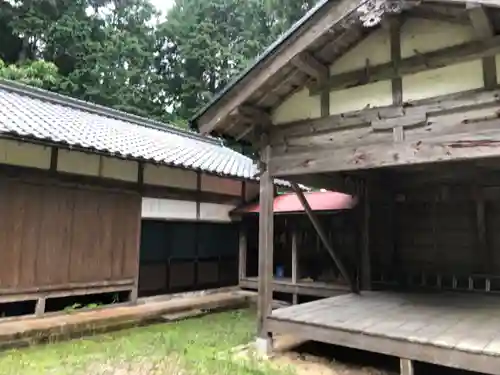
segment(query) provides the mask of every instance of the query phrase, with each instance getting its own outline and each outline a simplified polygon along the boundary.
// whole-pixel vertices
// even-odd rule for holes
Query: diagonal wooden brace
[[[304,195],[304,194],[300,188],[297,184],[292,182],[291,186],[293,190],[297,196],[317,233],[328,252],[337,266],[340,272],[344,278],[349,284],[353,293],[358,293],[358,288],[356,283],[351,277],[348,272],[341,260],[336,254],[327,237],[318,219],[312,210]]]

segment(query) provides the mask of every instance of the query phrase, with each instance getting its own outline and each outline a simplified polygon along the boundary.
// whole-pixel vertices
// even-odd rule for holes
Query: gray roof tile
[[[252,180],[258,170],[251,159],[224,146],[217,140],[205,137],[164,124],[60,95],[7,81],[0,80],[0,133],[37,139],[43,141],[50,141],[112,154],[125,158],[144,159],[167,165],[203,171],[216,174]]]

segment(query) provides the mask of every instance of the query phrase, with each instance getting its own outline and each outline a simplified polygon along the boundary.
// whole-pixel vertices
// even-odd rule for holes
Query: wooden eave
[[[275,48],[265,59],[261,61],[194,120],[194,125],[204,134],[210,133],[229,138],[254,144],[258,143],[258,135],[270,125],[270,114],[288,98],[305,87],[314,88],[319,86],[318,82],[323,70],[320,66],[329,67],[340,57],[361,41],[376,28],[385,26],[384,22],[374,28],[368,28],[362,25],[356,12],[357,6],[367,1],[338,0],[340,1],[327,1],[319,11],[299,28],[291,38]],[[421,18],[438,20],[451,23],[468,24],[472,23],[469,13],[471,2],[464,0],[421,0],[419,4],[412,0],[408,0],[409,6],[398,16],[402,18]],[[482,6],[488,17],[495,32],[500,30],[500,0],[475,0],[472,5]],[[263,116],[243,116],[239,110],[240,105],[268,116],[268,120],[262,122]]]

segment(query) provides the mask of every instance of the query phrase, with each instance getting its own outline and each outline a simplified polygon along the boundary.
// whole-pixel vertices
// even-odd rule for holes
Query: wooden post
[[[414,370],[413,361],[408,359],[405,359],[401,358],[400,361],[400,374],[403,375],[414,375]]]
[[[371,290],[371,270],[370,247],[370,202],[369,197],[368,186],[366,183],[363,190],[364,191],[363,198],[363,221],[362,225],[363,229],[362,237],[361,260],[361,285],[362,289],[367,290]]]
[[[298,272],[297,243],[297,232],[295,228],[292,231],[292,247],[291,251],[292,255],[292,262],[291,260],[292,268],[292,282],[295,286],[297,284],[298,274],[297,270]],[[294,292],[293,297],[293,303],[294,305],[298,303],[298,294]]]
[[[239,281],[241,282],[242,279],[246,278],[247,256],[247,236],[246,229],[244,226],[243,221],[240,225],[239,238]]]
[[[348,272],[340,258],[337,256],[330,243],[318,219],[312,210],[303,193],[299,186],[295,183],[291,183],[291,186],[297,196],[303,207],[305,211],[322,242],[323,246],[325,247],[337,266],[340,272],[344,278],[350,286],[352,292],[359,292],[356,284]]]
[[[273,265],[274,225],[273,208],[274,190],[273,181],[268,168],[271,152],[271,146],[267,143],[268,137],[263,135],[263,147],[261,152],[262,166],[262,173],[260,179],[260,201],[259,224],[259,261],[258,284],[258,331],[257,350],[266,354],[271,348],[271,338],[267,326],[267,317],[270,315],[272,307],[273,284]]]
[[[35,315],[36,317],[40,317],[44,315],[45,311],[46,299],[46,297],[42,297],[38,298],[35,309]]]
[[[486,229],[485,205],[485,201],[482,189],[480,186],[476,186],[475,189],[476,213],[477,237],[478,245],[480,252],[483,256],[484,272],[488,274],[491,270],[491,266],[493,258],[487,246]]]

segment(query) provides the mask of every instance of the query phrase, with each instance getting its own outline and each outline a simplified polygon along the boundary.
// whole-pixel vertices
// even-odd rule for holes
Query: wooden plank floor
[[[468,294],[449,293],[435,294],[404,294],[381,292],[365,292],[360,295],[349,294],[308,303],[274,310],[270,318],[270,326],[273,331],[295,330],[310,339],[393,355],[416,360],[493,374],[500,374],[500,297]],[[461,352],[469,355],[458,358]]]

